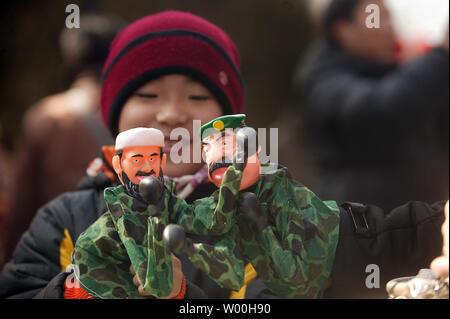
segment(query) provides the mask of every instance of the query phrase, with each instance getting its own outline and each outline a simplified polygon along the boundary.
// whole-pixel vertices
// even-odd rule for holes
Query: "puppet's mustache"
[[[232,165],[232,160],[231,160],[227,157],[224,156],[218,160],[209,165],[209,175],[211,175],[214,170],[224,167],[228,167]]]
[[[140,171],[139,170],[136,174],[136,176],[150,176],[155,174],[154,170],[151,170],[151,171],[147,173]]]

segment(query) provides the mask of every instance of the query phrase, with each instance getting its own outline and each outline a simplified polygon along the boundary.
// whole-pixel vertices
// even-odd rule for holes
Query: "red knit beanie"
[[[114,136],[118,135],[118,125],[120,113],[127,99],[141,86],[151,80],[164,75],[174,73],[188,75],[206,86],[217,99],[222,107],[224,114],[242,113],[244,106],[244,85],[239,71],[240,59],[236,46],[228,35],[222,30],[208,21],[189,13],[174,11],[167,11],[158,14],[150,15],[136,21],[121,31],[111,44],[109,55],[103,69],[101,99],[101,107],[103,120]]]

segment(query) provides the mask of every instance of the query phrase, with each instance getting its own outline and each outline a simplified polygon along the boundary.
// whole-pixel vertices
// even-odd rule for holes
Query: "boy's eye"
[[[209,96],[199,95],[192,95],[188,97],[192,100],[199,101],[204,101],[209,99]]]
[[[158,96],[157,94],[149,93],[137,93],[136,95],[139,97],[149,99],[157,98]]]

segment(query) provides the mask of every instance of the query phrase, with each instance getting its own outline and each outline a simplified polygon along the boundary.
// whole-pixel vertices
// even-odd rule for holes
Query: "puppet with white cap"
[[[164,146],[164,136],[162,132],[153,128],[145,128],[139,127],[125,131],[117,136],[115,146],[115,150],[119,153],[113,157],[112,165],[115,171],[126,190],[129,195],[142,199],[139,190],[139,184],[145,177],[150,176],[157,178],[164,184],[163,173],[166,163],[166,155],[162,150]]]

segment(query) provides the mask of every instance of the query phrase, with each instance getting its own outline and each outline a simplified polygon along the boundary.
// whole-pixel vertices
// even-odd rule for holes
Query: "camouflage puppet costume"
[[[140,297],[132,283],[132,278],[128,271],[129,257],[132,262],[141,283],[146,291],[150,291],[150,282],[155,287],[165,287],[164,296],[170,292],[171,264],[169,251],[162,241],[163,227],[170,222],[180,224],[188,233],[221,235],[215,245],[196,244],[188,256],[194,265],[203,271],[222,287],[237,290],[242,286],[244,275],[244,260],[250,261],[264,283],[277,295],[287,298],[309,298],[320,297],[330,274],[338,239],[339,226],[338,208],[335,202],[322,202],[308,189],[292,180],[285,168],[277,169],[261,176],[256,184],[249,189],[259,198],[262,217],[268,221],[268,225],[261,230],[243,214],[235,214],[242,174],[231,165],[224,174],[223,185],[230,184],[229,188],[225,191],[221,188],[208,198],[195,201],[193,206],[185,204],[172,194],[173,188],[166,184],[163,216],[170,216],[159,220],[148,216],[145,204],[141,202],[139,211],[136,199],[128,195],[122,190],[112,196],[105,195],[109,210],[99,221],[91,227],[95,233],[101,234],[100,238],[88,239],[88,246],[83,243],[84,238],[94,236],[81,236],[77,243],[78,250],[92,251],[84,256],[92,259],[104,253],[98,244],[105,241],[115,245],[107,245],[122,253],[108,255],[109,263],[103,257],[97,267],[80,267],[80,281],[84,288],[90,292],[87,279],[83,280],[83,276],[95,278],[90,286],[102,284],[110,294],[104,297]],[[139,225],[141,238],[131,238],[126,235],[126,224]],[[216,210],[212,215],[217,203],[226,203],[232,207],[223,215],[221,210]],[[223,200],[229,192],[235,203]],[[109,280],[120,277],[124,278],[123,282],[116,283]],[[103,231],[95,231],[95,225],[99,223]],[[166,284],[157,283],[156,278],[161,278]],[[83,265],[83,258],[79,258],[79,264]],[[108,204],[108,197],[115,200]],[[103,277],[108,278],[105,283],[101,281]],[[134,214],[123,214],[129,210]],[[129,285],[124,292],[125,282]],[[128,256],[123,253],[124,249],[128,252]],[[122,198],[121,202],[117,202],[117,198]],[[136,256],[135,263],[131,256]],[[231,179],[235,183],[227,183]],[[110,270],[110,275],[104,275]],[[121,272],[121,277],[115,274]],[[227,223],[223,224],[224,217]],[[96,263],[90,260],[91,265]],[[157,295],[156,291],[151,294]]]
[[[267,219],[268,226],[261,230],[248,218],[243,214],[239,214],[236,223],[229,232],[221,236],[219,241],[213,246],[202,243],[202,251],[188,256],[193,264],[207,274],[222,287],[226,287],[223,282],[222,275],[232,273],[237,274],[243,272],[245,259],[250,262],[265,285],[277,295],[284,298],[316,298],[321,297],[331,272],[338,240],[339,228],[338,205],[332,201],[322,201],[306,187],[292,180],[284,167],[262,175],[257,184],[251,189],[259,200],[263,219]]]
[[[323,202],[306,187],[292,180],[286,168],[276,168],[259,176],[255,184],[244,190],[252,193],[256,196],[260,217],[267,222],[262,226],[248,218],[246,211],[240,211],[237,216],[237,223],[232,227],[230,232],[222,236],[218,244],[212,246],[204,245],[202,254],[187,254],[194,265],[206,273],[221,286],[220,274],[229,272],[234,266],[236,274],[244,267],[244,258],[251,263],[266,286],[279,296],[285,298],[314,298],[321,297],[331,272],[338,240],[339,228],[339,209],[334,201]],[[221,131],[231,128],[238,128],[244,125],[244,115],[233,115],[218,118],[201,127],[201,132],[211,128]],[[220,257],[227,255],[240,256],[232,259],[238,263],[228,265],[220,260],[229,261]],[[213,140],[220,140],[216,135]],[[228,170],[234,169],[231,165]]]
[[[172,262],[170,252],[162,240],[162,233],[166,225],[173,223],[181,225],[186,232],[197,234],[222,234],[228,232],[234,224],[234,217],[238,200],[241,172],[230,169],[226,175],[216,197],[205,198],[191,205],[175,195],[175,187],[173,182],[165,182],[162,200],[156,205],[149,205],[135,196],[130,196],[122,185],[105,189],[105,200],[108,211],[103,215],[78,238],[71,260],[78,270],[77,278],[82,287],[93,296],[99,298],[142,298],[133,283],[128,267],[132,264],[138,278],[145,291],[156,297],[163,297],[169,295],[172,289]],[[221,277],[222,284],[238,290],[243,282],[244,272],[240,269],[235,273],[231,272]],[[228,265],[237,263],[233,255],[223,255]],[[195,249],[200,255],[203,251],[202,244],[196,244]],[[160,210],[160,215],[149,214],[149,210]]]
[[[240,244],[242,250],[257,272],[260,278],[270,290],[279,296],[285,298],[315,298],[320,297],[330,276],[339,235],[339,210],[336,203],[332,201],[322,201],[306,187],[291,179],[286,168],[279,168],[272,172],[262,175],[257,185],[252,190],[259,200],[263,219],[268,220],[268,226],[261,230],[243,216],[239,219],[237,226],[241,235]]]

